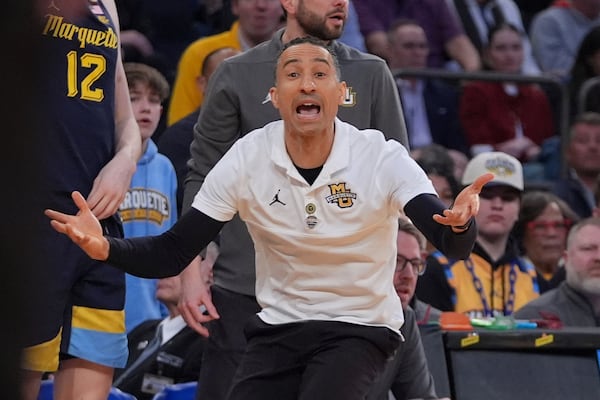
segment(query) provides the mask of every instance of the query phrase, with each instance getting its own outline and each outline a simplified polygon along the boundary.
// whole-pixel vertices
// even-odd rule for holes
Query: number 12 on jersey
[[[103,100],[104,96],[103,88],[93,88],[93,84],[99,79],[106,70],[106,60],[102,55],[85,53],[78,57],[77,51],[70,51],[67,55],[68,68],[67,75],[67,96],[72,97],[79,96],[81,99],[86,100],[99,102]],[[90,70],[83,78],[78,76],[79,66]]]

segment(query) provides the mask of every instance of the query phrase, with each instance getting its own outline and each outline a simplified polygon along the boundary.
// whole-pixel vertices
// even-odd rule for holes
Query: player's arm
[[[116,212],[124,197],[130,185],[131,179],[135,171],[137,162],[141,154],[141,136],[131,107],[127,82],[121,59],[120,46],[118,47],[119,54],[117,59],[115,79],[115,153],[112,159],[100,172],[94,181],[92,189],[87,199],[89,205],[94,215],[101,219],[107,218]],[[115,24],[116,34],[119,30],[118,17],[114,0],[103,1],[110,14],[112,20]]]

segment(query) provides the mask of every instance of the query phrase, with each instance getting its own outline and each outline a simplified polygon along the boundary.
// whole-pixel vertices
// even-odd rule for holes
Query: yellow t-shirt
[[[241,45],[238,34],[239,24],[236,20],[230,30],[214,35],[199,39],[189,45],[181,56],[171,98],[168,114],[167,126],[169,126],[186,116],[200,107],[203,100],[203,95],[198,90],[196,81],[200,74],[203,63],[206,57],[212,52],[221,48],[230,47],[241,51]]]
[[[537,286],[535,268],[530,264],[523,261],[519,263],[515,262],[503,265],[493,270],[488,261],[473,252],[467,261],[457,261],[449,265],[445,259],[438,259],[441,263],[446,265],[446,276],[449,284],[455,294],[455,312],[464,313],[472,317],[479,317],[490,311],[496,315],[509,315],[540,295]]]

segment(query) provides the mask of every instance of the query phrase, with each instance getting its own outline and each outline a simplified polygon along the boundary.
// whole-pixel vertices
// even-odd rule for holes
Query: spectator
[[[427,255],[426,245],[427,240],[412,223],[404,218],[399,218],[399,231],[397,241],[397,253],[396,268],[394,276],[394,287],[401,301],[403,309],[411,308],[415,311],[415,315],[419,324],[426,324],[439,321],[441,311],[418,299],[415,293],[417,284],[418,278],[425,273],[426,267],[425,259]],[[420,397],[416,393],[410,398],[426,397],[421,394]]]
[[[458,91],[453,87],[437,79],[421,79],[408,77],[396,79],[402,103],[403,113],[405,117],[411,150],[434,143],[463,152],[467,152],[466,142],[460,128],[457,105],[459,96]],[[429,52],[429,45],[424,31],[416,22],[408,20],[398,20],[391,25],[388,35],[390,54],[389,65],[392,70],[405,68],[416,69],[426,69],[427,56]]]
[[[165,130],[157,143],[159,152],[167,156],[174,166],[177,178],[177,211],[178,215],[182,215],[182,208],[185,179],[188,172],[188,168],[187,163],[190,158],[190,152],[189,148],[193,138],[193,126],[198,120],[200,108],[194,111],[172,125]],[[200,75],[196,81],[196,90],[203,95],[205,91],[210,77],[216,69],[219,64],[225,59],[240,53],[239,50],[229,47],[224,47],[214,50],[205,57],[200,71]]]
[[[494,180],[484,186],[481,192],[479,212],[476,217],[478,232],[474,248],[469,258],[465,260],[455,260],[437,251],[428,257],[428,266],[424,275],[419,278],[416,291],[418,298],[443,311],[453,311],[466,314],[472,317],[490,317],[504,315],[511,315],[522,306],[539,295],[534,266],[519,257],[517,242],[511,235],[511,231],[518,218],[523,182],[522,167],[518,160],[507,154],[499,152],[487,152],[475,156],[467,166],[462,180],[462,184],[469,184],[479,173],[492,172],[495,176]]]
[[[431,183],[399,142],[386,140],[381,132],[361,131],[336,117],[339,105],[344,102],[345,82],[341,81],[333,49],[313,36],[291,40],[283,49],[277,61],[275,85],[270,91],[273,104],[280,112],[283,120],[273,122],[238,141],[210,172],[194,200],[193,206],[166,235],[129,239],[120,239],[104,236],[100,225],[78,192],[72,194],[79,211],[75,214],[65,214],[52,210],[45,210],[55,230],[67,235],[89,255],[141,276],[156,277],[178,274],[238,211],[248,225],[256,245],[256,291],[261,310],[247,325],[248,344],[229,394],[229,399],[296,399],[300,396],[345,400],[364,399],[372,384],[400,343],[399,329],[403,321],[403,315],[390,278],[396,252],[388,239],[397,239],[397,213],[403,210],[437,247],[460,259],[467,255],[477,232],[472,218],[477,212],[480,189],[494,177],[488,173],[479,177],[458,195],[452,209],[446,209],[434,193]],[[195,309],[196,324],[219,318],[204,281],[198,281],[208,316]],[[321,242],[337,243],[335,254]],[[315,192],[308,204],[304,202],[308,192]],[[272,200],[265,198],[265,193],[274,193]],[[362,193],[369,193],[365,202]],[[347,209],[356,206],[350,214]]]
[[[554,288],[564,280],[565,274],[563,266],[564,262],[562,257],[566,247],[566,238],[571,225],[577,221],[578,217],[564,201],[551,193],[542,191],[531,191],[525,193],[522,198],[519,218],[514,228],[514,234],[521,247],[523,257],[532,264],[536,270],[540,294]]]
[[[174,168],[168,158],[158,152],[156,144],[151,138],[157,127],[162,113],[162,102],[168,98],[169,88],[168,82],[160,72],[152,67],[137,63],[125,63],[124,67],[128,83],[132,107],[141,135],[143,154],[137,164],[136,171],[132,178],[129,190],[119,208],[125,237],[136,237],[162,233],[171,227],[177,219],[176,200],[177,181]],[[167,312],[155,297],[157,280],[139,278],[126,274],[125,321],[127,333],[145,320],[162,318]]]
[[[594,193],[596,181],[600,173],[600,113],[587,112],[577,116],[571,126],[566,146],[565,161],[569,169],[567,177],[559,179],[554,185],[552,191],[561,198],[582,218],[590,217],[595,206]]]
[[[158,279],[155,296],[168,309],[168,315],[163,319],[154,319],[145,321],[139,325],[128,334],[129,355],[126,367],[115,371],[113,386],[133,395],[139,400],[150,400],[158,392],[167,385],[177,383],[196,381],[201,367],[201,358],[206,339],[186,325],[177,307],[181,291],[180,276]],[[212,244],[207,252],[207,258],[201,263],[206,264],[209,269],[219,253],[216,245]]]
[[[359,21],[368,51],[390,61],[390,52],[386,33],[394,21],[401,18],[412,19],[420,25],[426,33],[429,45],[429,53],[427,66],[431,68],[443,68],[448,60],[455,60],[465,71],[477,71],[480,67],[480,59],[476,49],[464,33],[458,19],[449,9],[446,0],[353,0],[359,17]]]
[[[535,161],[541,150],[542,142],[555,134],[553,123],[552,109],[544,92],[534,85],[503,82],[475,81],[465,85],[459,107],[460,118],[467,140],[473,154],[477,154],[476,148],[485,145],[492,149],[509,154],[524,162]],[[488,46],[485,51],[484,59],[490,71],[511,74],[518,74],[522,66],[523,60],[522,36],[519,30],[510,24],[503,24],[491,29]]]
[[[219,34],[199,39],[190,44],[185,50],[179,60],[176,77],[168,113],[168,127],[199,108],[202,104],[204,95],[197,90],[196,82],[199,78],[203,63],[207,55],[220,48],[229,47],[242,51],[249,49],[271,38],[274,33],[282,24],[283,11],[278,0],[249,1],[245,0],[232,0],[231,5],[233,13],[239,18],[229,30]]]
[[[454,160],[447,149],[437,143],[414,150],[411,151],[411,155],[428,176],[432,182],[441,200],[449,207],[458,193],[460,188],[454,172],[455,167]]]
[[[517,6],[513,0],[447,0],[449,7],[455,11],[462,24],[467,35],[483,57],[483,51],[487,47],[488,41],[489,30],[493,27],[505,22],[509,23],[518,28],[523,38],[523,46],[524,60],[520,73],[528,75],[540,75],[540,70],[534,58],[529,40],[521,18],[521,14]]]
[[[515,314],[516,318],[533,320],[550,318],[557,319],[565,326],[588,327],[600,327],[600,218],[594,217],[582,220],[571,229],[567,239],[567,248],[564,255],[565,261],[566,279],[558,287],[547,292],[539,298],[528,303]]]
[[[393,279],[396,292],[400,298],[402,307],[405,314],[405,322],[401,331],[406,340],[386,366],[382,375],[373,386],[370,393],[367,397],[368,400],[387,400],[390,390],[396,400],[423,399],[437,399],[433,378],[429,370],[417,325],[439,320],[441,312],[417,299],[414,294],[418,277],[425,271],[425,245],[427,240],[411,222],[404,218],[400,218],[398,227],[396,268]]]
[[[572,68],[570,74],[569,86],[571,110],[572,115],[576,115],[586,111],[600,111],[600,85],[596,85],[590,89],[585,98],[580,102],[581,89],[584,83],[589,79],[600,76],[600,25],[591,29],[583,39],[580,46]]]
[[[543,72],[554,75],[565,81],[569,81],[569,72],[572,68],[577,51],[583,38],[591,28],[600,24],[600,0],[556,0],[551,6],[537,14],[532,21],[530,29],[530,35],[533,52],[539,66]]]

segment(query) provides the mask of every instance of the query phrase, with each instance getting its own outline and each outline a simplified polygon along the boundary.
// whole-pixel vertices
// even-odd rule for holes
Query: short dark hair
[[[582,229],[583,227],[591,225],[591,226],[595,226],[600,228],[600,217],[589,217],[580,221],[571,228],[567,237],[567,248],[570,248],[574,240],[574,238],[578,231]]]
[[[569,141],[572,139],[575,127],[580,124],[596,126],[600,126],[600,113],[596,112],[588,111],[576,115],[570,127],[569,134]]]
[[[278,59],[280,58],[282,53],[286,51],[287,49],[296,45],[305,44],[310,44],[321,47],[327,50],[331,56],[333,60],[334,66],[338,79],[341,80],[341,71],[338,59],[332,47],[329,43],[313,36],[305,36],[303,37],[295,38],[285,44],[284,45],[278,57]]]
[[[227,47],[220,47],[208,53],[205,57],[202,63],[200,73],[201,76],[205,76],[206,70],[212,58],[221,52],[227,50],[232,50],[234,51],[238,49],[234,49],[236,48],[225,46]]]
[[[453,197],[456,197],[460,191],[461,187],[454,174],[455,165],[454,161],[450,155],[447,148],[436,143],[432,143],[432,144],[419,148],[419,154],[415,157],[415,161],[424,171],[428,175],[436,175],[445,178],[451,190]]]
[[[495,25],[490,28],[488,32],[488,46],[490,45],[495,35],[500,31],[506,29],[510,30],[516,33],[522,38],[523,38],[524,34],[518,27],[511,23],[507,22],[502,22],[500,23]]]
[[[398,18],[392,22],[388,30],[387,31],[388,41],[393,43],[394,39],[394,33],[400,28],[406,26],[413,26],[422,27],[417,21],[412,19],[406,18]]]
[[[136,63],[130,62],[124,64],[124,68],[129,88],[133,88],[136,84],[140,83],[148,85],[150,89],[156,92],[162,102],[168,98],[170,89],[169,84],[166,79],[157,69],[142,63]]]
[[[424,251],[426,248],[427,241],[425,237],[411,221],[404,217],[398,218],[398,231],[403,232],[412,236],[417,240],[420,251]]]

